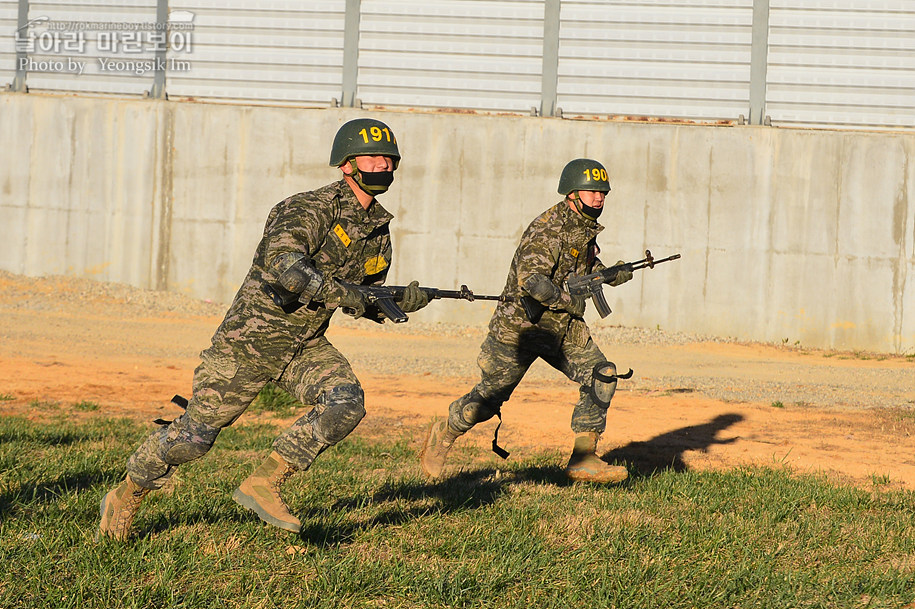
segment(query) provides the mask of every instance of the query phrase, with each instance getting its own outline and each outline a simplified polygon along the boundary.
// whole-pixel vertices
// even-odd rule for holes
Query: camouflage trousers
[[[570,426],[575,433],[588,432],[604,433],[608,405],[602,406],[593,400],[591,394],[594,366],[601,364],[609,364],[609,372],[614,375],[615,367],[608,362],[598,347],[588,335],[585,340],[575,341],[568,335],[558,341],[549,335],[524,337],[517,345],[500,342],[491,333],[483,342],[477,362],[481,370],[481,381],[468,393],[452,403],[449,408],[449,426],[458,431],[465,432],[477,423],[485,421],[500,413],[502,404],[509,398],[535,360],[540,358],[578,384],[580,396],[573,410]]]
[[[343,439],[356,427],[365,414],[363,391],[348,361],[324,336],[299,345],[293,356],[277,376],[267,373],[257,357],[243,357],[226,344],[217,341],[201,353],[201,363],[195,371],[192,396],[185,412],[167,426],[153,432],[128,460],[128,473],[137,484],[146,488],[160,488],[172,474],[177,466],[203,456],[213,444],[219,432],[233,423],[241,416],[268,382],[272,381],[311,409],[275,440],[273,447],[290,465],[301,470],[307,469],[321,451]]]

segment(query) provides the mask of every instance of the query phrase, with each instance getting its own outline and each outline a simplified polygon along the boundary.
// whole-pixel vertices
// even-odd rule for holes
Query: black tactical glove
[[[367,304],[365,297],[361,291],[347,286],[335,280],[331,280],[325,284],[321,291],[321,296],[326,307],[331,310],[341,308],[345,314],[349,315],[356,318],[360,317],[365,313]]]
[[[612,280],[606,282],[609,286],[615,287],[620,285],[632,279],[633,277],[633,272],[626,270],[619,270],[616,274]],[[624,260],[619,260],[614,266],[621,265],[625,264]]]
[[[414,312],[424,307],[428,304],[429,298],[425,291],[419,288],[419,282],[414,280],[410,284],[406,286],[401,299],[398,304],[405,313],[409,313]]]

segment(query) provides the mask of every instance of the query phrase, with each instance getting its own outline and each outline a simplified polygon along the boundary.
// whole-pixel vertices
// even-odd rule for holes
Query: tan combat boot
[[[234,501],[246,508],[255,512],[261,520],[277,527],[298,533],[301,529],[301,522],[290,513],[280,494],[280,489],[283,483],[297,470],[286,462],[279,454],[274,451],[268,457],[235,491],[232,497]]]
[[[433,421],[420,456],[421,469],[431,478],[437,478],[441,476],[445,463],[447,455],[454,442],[462,433],[451,429],[446,419]]]
[[[100,505],[101,519],[97,538],[104,537],[123,542],[127,538],[135,515],[144,497],[149,493],[150,489],[143,488],[134,483],[130,477],[126,476],[123,482],[104,496]]]
[[[599,435],[595,432],[584,432],[576,435],[573,451],[565,471],[569,478],[576,481],[582,481],[606,483],[610,482],[615,483],[625,481],[628,477],[628,472],[625,467],[609,465],[597,456],[596,452]]]

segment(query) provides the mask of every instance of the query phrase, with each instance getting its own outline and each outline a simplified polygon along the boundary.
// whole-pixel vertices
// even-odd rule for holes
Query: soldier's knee
[[[159,433],[159,446],[158,457],[168,465],[180,465],[196,459],[207,453],[214,443],[221,429],[195,419],[185,413],[173,421],[169,426],[162,429]]]
[[[324,410],[312,423],[315,439],[327,445],[333,445],[339,442],[352,432],[365,415],[364,400],[364,392],[358,384],[346,384],[337,386],[325,392],[321,399],[324,405]]]
[[[485,398],[474,389],[469,393],[452,403],[449,407],[449,426],[456,431],[465,432],[478,423],[484,422],[499,414],[501,403]]]
[[[592,374],[592,381],[589,390],[589,395],[595,403],[604,408],[608,408],[617,386],[617,369],[614,363],[607,361],[598,364],[594,366]]]

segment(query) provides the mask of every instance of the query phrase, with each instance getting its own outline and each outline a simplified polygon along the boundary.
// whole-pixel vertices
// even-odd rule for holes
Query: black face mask
[[[394,175],[393,171],[389,171],[369,172],[359,171],[356,181],[362,189],[370,194],[375,195],[381,194],[387,191],[389,186],[394,182]]]
[[[596,220],[601,214],[603,210],[603,207],[599,208],[596,208],[585,205],[582,202],[581,206],[581,210],[582,214],[591,219]]]
[[[364,183],[369,186],[381,186],[385,188],[389,187],[392,183],[394,179],[394,175],[393,171],[381,171],[379,172],[360,172]]]
[[[352,172],[351,177],[363,191],[374,196],[386,192],[394,180],[394,176],[393,171],[365,172],[360,170],[357,165],[355,159],[350,159],[349,162]]]

